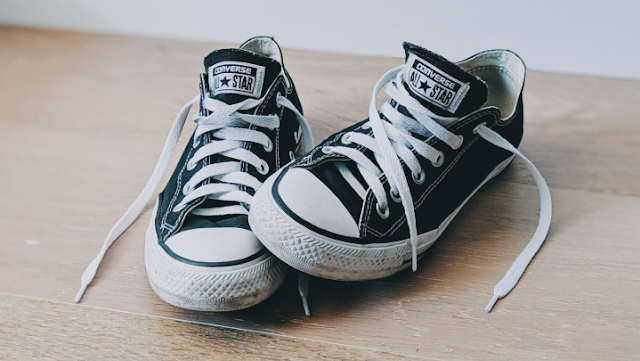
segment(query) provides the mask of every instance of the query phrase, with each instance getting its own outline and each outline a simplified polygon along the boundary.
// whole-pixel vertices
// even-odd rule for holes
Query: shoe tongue
[[[208,90],[212,98],[231,104],[239,102],[249,98],[259,99],[264,96],[281,71],[282,66],[278,61],[256,53],[239,49],[223,49],[214,51],[204,58],[204,64],[208,79]]]
[[[479,78],[468,73],[457,65],[430,51],[409,43],[404,43],[406,55],[405,79],[407,91],[423,105],[437,115],[449,117],[453,116],[458,117],[464,116],[478,109],[487,101],[488,91],[486,84]]]

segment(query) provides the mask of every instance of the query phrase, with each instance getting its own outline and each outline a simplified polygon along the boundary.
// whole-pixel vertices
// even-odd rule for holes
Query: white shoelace
[[[247,173],[241,171],[241,162],[245,162],[256,168],[262,175],[269,172],[267,163],[249,150],[243,148],[244,142],[251,142],[263,145],[268,152],[275,148],[268,136],[256,129],[248,129],[252,125],[274,129],[280,126],[280,121],[277,115],[257,115],[240,113],[239,111],[252,109],[258,106],[264,99],[248,99],[232,105],[207,97],[203,103],[203,107],[211,112],[208,116],[194,115],[193,119],[198,125],[194,134],[194,144],[198,144],[205,133],[211,134],[213,140],[196,151],[189,161],[188,168],[194,168],[197,162],[217,154],[222,155],[237,161],[228,161],[206,165],[200,170],[184,185],[183,192],[186,196],[172,211],[181,211],[190,201],[203,197],[225,201],[251,203],[252,195],[240,189],[242,185],[257,190],[262,184],[258,179]],[[118,237],[135,221],[151,198],[162,178],[172,157],[191,107],[200,100],[199,94],[186,104],[179,112],[168,135],[159,159],[148,182],[136,199],[109,232],[100,251],[87,267],[81,279],[81,287],[73,301],[79,302],[88,286],[94,278],[105,253]],[[305,154],[313,148],[313,138],[310,127],[302,115],[288,99],[278,94],[276,100],[277,104],[294,112],[300,124]],[[247,214],[246,209],[238,204],[213,208],[195,208],[192,212],[205,216],[236,214]],[[197,186],[206,179],[214,179],[220,181]]]
[[[433,135],[453,149],[458,149],[463,143],[462,137],[452,133],[434,119],[447,123],[453,119],[440,117],[431,112],[414,99],[402,85],[404,65],[392,69],[383,75],[374,88],[369,109],[369,122],[364,125],[372,129],[373,137],[359,133],[346,133],[342,139],[343,144],[355,143],[372,151],[379,167],[359,150],[342,146],[325,146],[324,152],[344,155],[354,161],[365,182],[369,185],[376,200],[378,213],[384,219],[389,217],[388,197],[380,178],[382,174],[386,175],[391,189],[390,196],[396,202],[402,203],[409,228],[413,270],[417,270],[417,254],[418,240],[415,210],[409,186],[400,159],[404,162],[411,171],[414,183],[420,184],[425,180],[425,173],[412,149],[421,156],[431,161],[434,167],[442,166],[444,159],[442,153],[422,140],[415,137],[411,133],[427,136]],[[489,313],[498,299],[507,295],[515,286],[546,238],[551,224],[552,205],[550,192],[545,180],[534,165],[510,143],[498,134],[484,125],[479,125],[474,131],[490,143],[507,150],[523,159],[534,177],[538,188],[540,200],[540,215],[537,231],[494,290],[494,295],[485,310]],[[387,94],[400,105],[404,106],[413,118],[408,117],[386,102],[381,106],[379,114],[376,104],[377,95],[385,84]],[[364,189],[346,166],[338,166],[338,170],[359,195],[364,199]],[[381,112],[388,122],[380,117]]]

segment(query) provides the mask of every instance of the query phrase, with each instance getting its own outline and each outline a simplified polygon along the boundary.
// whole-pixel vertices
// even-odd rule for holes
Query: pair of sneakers
[[[283,64],[281,49],[271,37],[255,37],[235,49],[216,50],[204,58],[205,73],[200,76],[200,93],[180,110],[148,184],[108,235],[100,252],[85,271],[76,302],[82,297],[109,246],[134,222],[156,190],[174,151],[191,106],[198,103],[201,111],[192,118],[197,126],[164,191],[159,194],[145,237],[145,263],[150,284],[161,299],[177,307],[205,311],[226,311],[247,308],[267,299],[278,289],[291,267],[309,275],[343,281],[370,280],[388,276],[410,267],[416,270],[418,260],[437,239],[468,200],[519,156],[533,173],[540,195],[540,219],[535,235],[494,290],[487,312],[514,287],[548,234],[551,220],[551,196],[545,181],[533,164],[517,150],[523,134],[522,92],[525,78],[525,65],[515,53],[505,50],[485,51],[455,64],[421,47],[405,43],[406,63],[386,72],[374,87],[369,108],[369,118],[333,135],[316,147],[293,83]],[[377,107],[376,98],[384,86],[390,100]],[[305,277],[301,277],[301,290],[307,315]]]

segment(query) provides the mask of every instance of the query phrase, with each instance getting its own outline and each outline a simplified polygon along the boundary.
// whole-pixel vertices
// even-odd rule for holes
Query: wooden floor
[[[420,358],[431,360],[626,360],[640,357],[640,82],[529,72],[525,92],[525,137],[521,147],[548,180],[554,200],[554,216],[551,234],[515,290],[488,315],[483,311],[495,285],[531,237],[537,223],[538,201],[535,184],[520,160],[469,202],[439,241],[422,260],[416,273],[407,272],[375,282],[343,283],[313,279],[311,291],[312,318],[304,316],[293,277],[269,300],[247,311],[220,314],[189,312],[166,305],[148,286],[143,261],[143,231],[150,215],[150,207],[113,247],[80,306],[71,303],[83,271],[100,248],[106,233],[138,194],[151,173],[177,110],[197,92],[203,57],[211,50],[228,45],[90,35],[0,27],[0,308],[0,360],[272,359],[383,360]],[[285,50],[285,61],[318,140],[365,117],[371,90],[381,73],[402,62],[402,58],[380,58]],[[187,125],[180,147],[184,146],[194,124]]]

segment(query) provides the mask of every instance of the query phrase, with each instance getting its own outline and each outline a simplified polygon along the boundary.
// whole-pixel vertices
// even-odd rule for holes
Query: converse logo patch
[[[255,98],[260,98],[264,80],[265,70],[264,66],[257,65],[244,62],[232,61],[226,61],[215,64],[208,69],[209,82],[213,96],[220,94],[236,94],[243,95]]]
[[[469,84],[459,81],[425,60],[411,53],[406,63],[407,67],[405,77],[412,92],[421,98],[439,107],[454,114],[469,89]]]

